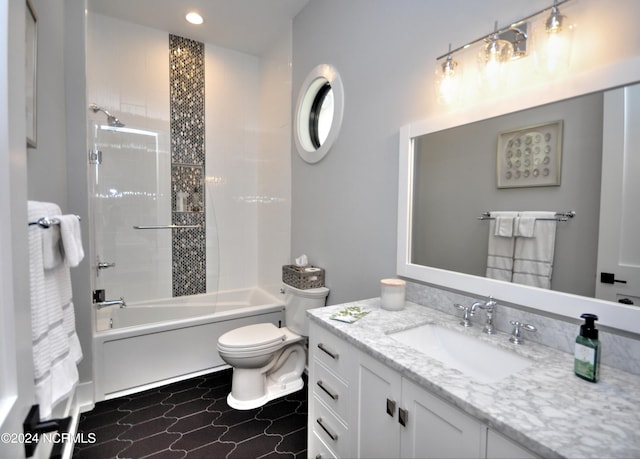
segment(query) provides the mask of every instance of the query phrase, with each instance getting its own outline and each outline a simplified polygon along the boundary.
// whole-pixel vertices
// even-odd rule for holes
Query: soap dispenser
[[[580,332],[576,339],[575,350],[574,372],[578,376],[590,382],[597,382],[599,375],[600,347],[600,342],[598,339],[598,331],[595,327],[595,322],[599,318],[594,314],[585,313],[580,316],[586,321],[580,327]]]

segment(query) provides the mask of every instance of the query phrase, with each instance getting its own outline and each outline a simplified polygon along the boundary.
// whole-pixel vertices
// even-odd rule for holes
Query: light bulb
[[[506,85],[508,70],[508,65],[512,58],[514,50],[512,44],[508,41],[499,39],[496,33],[488,41],[486,45],[482,48],[478,56],[478,61],[484,85],[492,91],[496,91],[502,88]]]
[[[189,12],[185,17],[186,20],[190,23],[195,25],[199,25],[203,23],[204,22],[203,18],[199,13],[195,12]]]
[[[554,6],[550,15],[544,23],[544,27],[540,27],[536,34],[534,35],[536,64],[540,71],[547,75],[557,75],[567,70],[569,66],[571,50],[573,27],[567,25],[566,17],[560,14],[557,6]]]
[[[438,103],[445,105],[451,105],[458,99],[460,90],[461,70],[456,70],[458,63],[452,59],[452,55],[448,55],[446,60],[443,64],[438,63],[436,68],[435,77],[435,83]]]

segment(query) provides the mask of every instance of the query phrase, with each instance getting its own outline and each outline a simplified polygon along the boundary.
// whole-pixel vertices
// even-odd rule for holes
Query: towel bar
[[[566,212],[558,212],[555,214],[555,218],[541,218],[538,220],[553,220],[565,222],[574,217],[576,215],[575,211],[568,211]],[[480,216],[476,218],[479,220],[492,220],[496,218],[490,216],[490,212],[485,212]]]
[[[60,224],[60,220],[56,218],[43,217],[36,220],[38,221],[28,223],[29,226],[36,225],[40,226],[42,228],[48,228],[53,225],[58,225]],[[81,217],[78,215],[75,216],[81,221]]]
[[[151,225],[147,226],[137,225],[133,226],[133,228],[138,230],[159,229],[190,229],[201,228],[201,225],[175,225],[171,224],[173,225]]]

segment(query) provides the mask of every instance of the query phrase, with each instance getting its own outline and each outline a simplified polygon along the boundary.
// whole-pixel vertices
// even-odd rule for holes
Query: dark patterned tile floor
[[[184,458],[188,459],[247,458],[289,458],[293,459],[306,457],[307,441],[307,388],[271,402],[257,409],[242,411],[231,409],[225,401],[230,390],[232,370],[229,369],[135,394],[97,403],[94,409],[81,415],[77,432],[85,438],[95,437],[95,443],[76,444],[73,459],[101,459],[105,458],[128,459],[156,458],[163,459]]]

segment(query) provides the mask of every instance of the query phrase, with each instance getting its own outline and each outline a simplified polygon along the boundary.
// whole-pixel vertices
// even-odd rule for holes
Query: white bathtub
[[[95,402],[142,390],[171,381],[187,378],[197,374],[227,367],[217,352],[216,345],[219,336],[229,330],[246,325],[268,321],[278,326],[284,324],[284,299],[275,297],[260,289],[256,288],[142,302],[128,304],[126,308],[115,306],[104,308],[96,312],[96,328],[93,343],[94,382]]]

